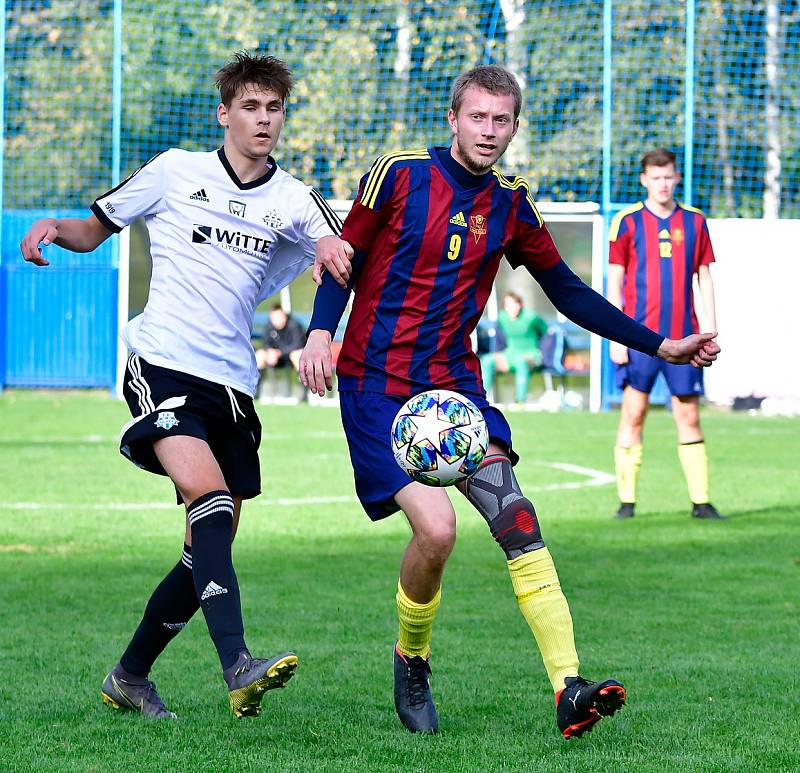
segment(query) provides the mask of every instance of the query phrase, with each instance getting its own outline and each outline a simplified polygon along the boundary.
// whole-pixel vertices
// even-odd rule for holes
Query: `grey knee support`
[[[522,493],[509,460],[503,456],[494,456],[487,459],[478,470],[466,481],[465,496],[478,510],[487,522],[493,536],[510,560],[545,546],[534,506]]]

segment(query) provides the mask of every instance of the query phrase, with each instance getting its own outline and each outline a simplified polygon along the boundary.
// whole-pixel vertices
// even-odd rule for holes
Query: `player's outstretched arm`
[[[314,265],[312,273],[312,278],[318,286],[322,286],[322,275],[325,270],[343,287],[347,287],[352,271],[352,260],[354,251],[351,245],[337,236],[332,235],[323,237],[316,243],[316,252]]]
[[[326,390],[333,390],[332,374],[331,335],[328,330],[320,329],[314,329],[309,332],[307,342],[299,359],[299,377],[302,384],[316,394],[324,397]]]
[[[622,310],[623,306],[623,300],[622,295],[624,276],[624,267],[620,265],[611,263],[608,267],[607,276],[607,285],[606,296],[608,301],[616,308]],[[612,362],[619,365],[623,365],[629,362],[628,348],[624,345],[615,341],[610,341],[609,348],[609,354]]]
[[[665,338],[660,345],[656,355],[668,362],[674,364],[691,364],[697,367],[708,367],[715,361],[721,349],[713,339],[717,336],[717,332],[711,333],[702,333],[691,335],[679,340],[674,340]]]
[[[74,218],[53,219],[47,218],[34,222],[20,243],[20,249],[24,259],[40,266],[47,266],[50,262],[43,256],[40,245],[47,246],[52,243],[74,252],[91,252],[112,234],[93,214],[84,219]]]

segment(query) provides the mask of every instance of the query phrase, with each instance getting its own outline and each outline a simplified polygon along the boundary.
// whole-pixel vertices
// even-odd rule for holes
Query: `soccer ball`
[[[485,421],[479,409],[469,400],[460,394],[452,391],[438,389],[424,392],[409,399],[396,415],[391,428],[391,444],[396,461],[414,480],[430,486],[448,486],[465,479],[477,470],[488,450],[489,438]]]

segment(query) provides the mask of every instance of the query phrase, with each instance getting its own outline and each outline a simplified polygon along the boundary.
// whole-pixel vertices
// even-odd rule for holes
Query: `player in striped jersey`
[[[483,66],[462,75],[455,81],[449,117],[452,145],[381,156],[360,183],[357,198],[345,222],[342,236],[354,246],[352,285],[355,295],[337,366],[342,419],[354,469],[357,494],[370,519],[377,520],[402,509],[412,528],[412,538],[402,559],[396,599],[400,633],[394,649],[395,706],[402,723],[412,732],[437,732],[438,717],[429,687],[431,630],[440,599],[442,572],[455,540],[455,513],[446,491],[411,482],[393,458],[389,441],[392,418],[408,396],[436,386],[464,393],[484,412],[492,442],[483,465],[461,490],[482,515],[504,553],[520,610],[534,633],[556,697],[558,727],[565,737],[578,736],[625,703],[625,689],[618,681],[588,682],[579,676],[570,613],[532,503],[523,495],[512,468],[518,458],[512,447],[511,429],[500,411],[487,403],[478,360],[469,340],[487,301],[503,255],[515,267],[524,266],[538,281],[558,309],[590,330],[671,361],[710,365],[719,349],[707,334],[672,341],[636,323],[591,290],[564,264],[522,178],[508,178],[493,168],[517,131],[522,95],[514,77],[502,67]],[[320,395],[331,387],[330,342],[350,293],[325,278],[316,295],[308,342],[301,358],[301,380]]]
[[[35,222],[20,245],[24,258],[40,266],[49,264],[38,246],[53,243],[76,252],[88,252],[141,215],[149,231],[153,267],[147,306],[121,333],[131,351],[123,391],[134,418],[123,428],[119,450],[139,467],[171,478],[186,512],[184,555],[151,595],[133,639],[102,685],[103,702],[154,717],[175,717],[158,694],[148,672],[159,655],[201,607],[220,660],[232,712],[238,717],[259,715],[264,691],[285,685],[296,667],[297,657],[290,651],[269,659],[252,658],[245,643],[239,588],[230,553],[244,499],[258,496],[261,487],[258,451],[262,429],[252,401],[258,375],[251,335],[255,305],[283,288],[317,259],[316,278],[324,265],[330,276],[340,277],[353,251],[337,236],[341,223],[318,193],[278,167],[271,155],[281,133],[292,78],[283,61],[241,53],[216,74],[221,99],[216,116],[225,133],[222,147],[209,153],[171,149],[156,156],[119,185],[96,200],[87,219],[48,219]],[[190,668],[187,680],[198,678]]]
[[[640,182],[647,192],[647,198],[618,213],[611,224],[607,294],[611,303],[648,328],[664,336],[679,337],[697,332],[699,328],[694,306],[693,277],[697,276],[708,329],[716,331],[714,292],[710,266],[715,260],[705,219],[701,211],[677,202],[674,195],[681,178],[676,166],[676,155],[669,150],[657,148],[644,155],[641,162]],[[615,517],[622,519],[634,516],[637,480],[642,458],[644,425],[648,410],[650,393],[658,374],[662,372],[672,397],[672,413],[677,426],[678,452],[689,490],[692,517],[717,520],[723,518],[709,501],[707,456],[700,420],[699,401],[703,391],[703,370],[688,364],[671,364],[637,351],[630,351],[623,344],[612,342],[610,348],[617,384],[624,391],[615,449],[615,464],[620,505]]]

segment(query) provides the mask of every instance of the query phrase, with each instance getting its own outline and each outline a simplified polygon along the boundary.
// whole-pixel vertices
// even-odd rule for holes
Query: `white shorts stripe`
[[[147,382],[143,377],[141,373],[141,364],[139,356],[133,352],[128,361],[128,367],[132,377],[130,382],[130,386],[137,396],[141,415],[147,414],[155,410],[150,388]]]
[[[238,421],[237,417],[237,413],[243,417],[245,417],[244,413],[241,409],[232,390],[229,386],[225,386],[225,389],[228,395],[231,406],[234,422]]]

